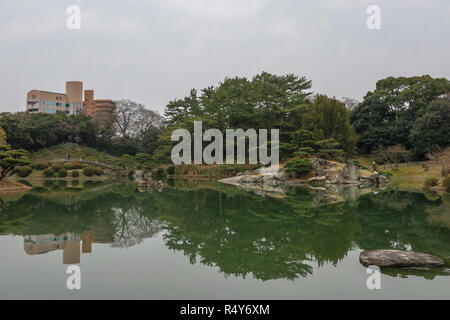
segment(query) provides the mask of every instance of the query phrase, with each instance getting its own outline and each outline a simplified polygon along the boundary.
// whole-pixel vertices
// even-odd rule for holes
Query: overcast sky
[[[408,76],[428,74],[433,76],[450,78],[450,0],[193,0],[0,0],[0,112],[25,110],[26,93],[31,89],[64,92],[65,80],[83,80],[86,89],[95,89],[96,97],[114,99],[128,98],[144,104],[149,108],[161,111],[169,100],[186,96],[191,88],[199,89],[216,84],[227,76],[252,76],[263,71],[279,74],[293,73],[305,76],[313,81],[313,91],[339,97],[346,96],[360,99],[375,86],[376,81],[388,76]],[[366,27],[367,7],[373,3],[381,8],[382,30],[370,30]],[[81,30],[68,30],[66,8],[72,4],[80,5],[82,22]]]

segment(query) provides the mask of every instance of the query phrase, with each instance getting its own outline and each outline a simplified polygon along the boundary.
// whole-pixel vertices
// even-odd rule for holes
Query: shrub
[[[64,168],[60,170],[59,169],[58,176],[62,178],[67,177],[67,175],[68,175],[66,170]]]
[[[94,170],[95,175],[100,176],[103,174],[103,169],[99,168],[93,168]]]
[[[42,161],[40,162],[38,162],[33,165],[33,168],[36,170],[44,170],[46,169],[50,167],[48,166],[50,166],[48,162]]]
[[[60,164],[53,164],[51,167],[54,172],[56,173],[60,171],[62,168],[63,170],[63,166]]]
[[[162,168],[158,168],[158,169],[152,171],[152,175],[155,179],[159,179],[163,178],[164,175],[166,171]]]
[[[446,192],[450,193],[450,177],[446,177],[443,181],[443,183],[442,183],[446,191]]]
[[[167,169],[167,174],[172,175],[174,175],[175,171],[175,166],[171,165],[173,166],[169,166]]]
[[[55,172],[54,173],[53,169],[49,168],[47,170],[46,168],[43,172],[43,175],[48,178],[51,177],[53,177]]]
[[[76,170],[83,169],[83,165],[79,162],[73,161],[71,162],[67,162],[64,164],[64,168],[67,170]]]
[[[294,172],[297,176],[301,176],[305,175],[309,173],[313,170],[314,166],[314,164],[311,160],[307,159],[296,159],[286,163],[284,166],[285,167],[287,172]]]
[[[72,171],[71,175],[73,176],[71,177],[76,177],[74,178],[79,177],[80,174],[79,171]]]
[[[94,169],[90,167],[87,167],[83,169],[83,174],[88,177],[92,177],[95,173],[95,170]]]
[[[24,178],[28,176],[32,173],[33,169],[29,166],[21,166],[23,167],[19,167],[15,168],[15,172],[19,177]]]
[[[424,184],[426,188],[427,187],[434,187],[438,185],[438,179],[433,177],[431,177],[426,179]]]

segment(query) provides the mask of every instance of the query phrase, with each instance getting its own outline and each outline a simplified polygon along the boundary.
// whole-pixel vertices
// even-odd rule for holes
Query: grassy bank
[[[91,161],[97,161],[101,163],[110,164],[114,164],[118,158],[108,154],[89,147],[81,146],[74,144],[62,144],[37,151],[30,154],[30,159],[37,162],[42,161],[49,161],[61,159],[66,159],[70,153],[72,159],[76,160],[81,159]]]
[[[397,170],[383,170],[382,172],[392,175],[391,179],[394,184],[403,189],[413,189],[420,190],[424,187],[426,179],[431,178],[436,178],[441,185],[443,179],[441,175],[441,168],[437,166],[432,166],[427,170],[420,166],[411,166],[409,167],[402,167]]]
[[[219,179],[234,176],[241,172],[249,170],[255,170],[260,166],[247,164],[243,165],[198,165],[190,164],[188,165],[182,165],[176,166],[174,173],[174,177],[197,178],[208,178]]]

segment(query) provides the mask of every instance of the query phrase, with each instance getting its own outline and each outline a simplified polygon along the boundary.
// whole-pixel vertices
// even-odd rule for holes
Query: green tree
[[[324,95],[318,95],[311,105],[309,111],[305,114],[304,123],[304,128],[314,133],[315,140],[323,140],[334,139],[347,154],[354,154],[358,138],[350,122],[350,114],[343,103],[333,98],[329,98]]]
[[[441,99],[433,102],[427,106],[422,116],[416,119],[412,126],[409,138],[412,146],[412,150],[416,157],[423,157],[428,152],[432,150],[436,145],[444,148],[450,145],[450,100],[445,100]]]
[[[376,89],[372,92],[367,93],[362,103],[356,107],[352,115],[351,120],[357,133],[360,134],[359,146],[360,152],[369,153],[378,146],[401,145],[408,149],[412,147],[410,137],[412,128],[416,119],[422,116],[426,109],[427,105],[442,94],[450,90],[450,81],[446,79],[435,79],[429,76],[422,76],[420,77],[401,77],[397,78],[391,77],[378,81],[376,85]]]
[[[24,150],[13,150],[10,146],[6,145],[0,145],[0,181],[1,181],[18,166],[23,166],[27,165],[32,162],[27,158],[28,152]]]

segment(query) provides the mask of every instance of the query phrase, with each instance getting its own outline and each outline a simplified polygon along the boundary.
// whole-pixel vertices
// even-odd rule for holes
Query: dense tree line
[[[110,121],[101,123],[91,121],[90,117],[83,115],[75,115],[67,116],[62,113],[51,114],[22,112],[16,113],[0,113],[0,127],[5,131],[8,143],[12,148],[33,151],[64,143],[75,143],[106,151],[113,154],[120,155],[125,153],[134,154],[141,152],[151,154],[156,147],[157,138],[162,122],[161,116],[139,104],[129,101],[117,101],[117,110]]]
[[[445,147],[450,145],[450,100],[438,98],[442,95],[450,91],[450,81],[446,79],[435,79],[429,76],[407,78],[403,77],[395,78],[391,77],[378,81],[374,91],[367,93],[362,103],[354,109],[351,120],[356,132],[360,135],[359,144],[359,150],[363,153],[369,153],[381,146],[385,147],[399,145],[413,152],[415,158],[423,158],[428,151],[436,146]]]
[[[280,76],[263,72],[250,80],[244,77],[228,78],[214,87],[208,87],[199,92],[194,89],[185,98],[173,100],[167,104],[165,111],[165,127],[159,136],[158,147],[154,155],[155,159],[164,162],[168,161],[173,144],[170,140],[171,132],[178,128],[184,128],[192,132],[194,121],[202,121],[204,130],[211,128],[216,128],[222,131],[229,129],[280,129],[280,155],[284,158],[300,154],[322,153],[325,157],[328,149],[337,150],[340,156],[344,157],[353,154],[356,150],[357,137],[350,123],[350,113],[343,102],[322,95],[313,96],[311,92],[312,83],[304,77],[299,77],[292,74]],[[300,141],[302,134],[308,136],[308,145],[303,147],[304,142]]]
[[[53,114],[32,114],[25,112],[0,114],[0,127],[5,130],[10,148],[33,151],[63,143],[78,143],[117,155],[129,154],[145,156],[147,162],[158,163],[169,163],[171,151],[175,143],[170,140],[174,129],[183,128],[193,132],[194,121],[202,121],[204,130],[215,127],[223,132],[227,129],[280,129],[280,158],[303,157],[315,155],[325,158],[343,160],[359,152],[369,154],[382,147],[399,146],[412,152],[415,158],[422,158],[437,146],[444,148],[450,145],[450,100],[441,96],[450,91],[450,81],[446,79],[434,79],[428,76],[405,78],[388,78],[378,81],[374,92],[368,92],[361,103],[353,99],[345,98],[341,101],[324,95],[312,95],[312,82],[304,77],[289,74],[280,76],[264,72],[249,79],[243,77],[227,78],[215,86],[210,86],[199,91],[192,89],[186,97],[170,101],[165,108],[164,117],[142,105],[129,100],[118,101],[116,110],[111,120],[100,124],[83,115],[67,116],[61,113]]]

